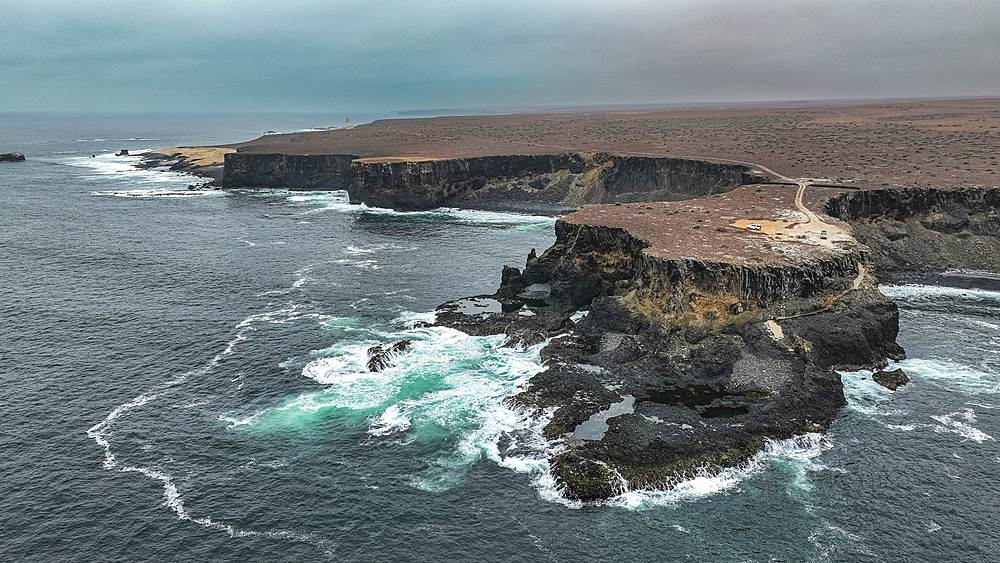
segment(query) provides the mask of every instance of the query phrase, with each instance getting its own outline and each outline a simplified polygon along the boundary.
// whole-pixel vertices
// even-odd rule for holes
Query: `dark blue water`
[[[911,384],[893,394],[873,384],[865,372],[844,374],[849,403],[827,436],[777,443],[747,468],[690,481],[671,492],[633,492],[599,505],[580,505],[560,499],[544,466],[547,445],[537,433],[540,423],[504,406],[503,401],[540,368],[536,350],[499,349],[497,337],[474,338],[446,329],[413,328],[443,300],[495,290],[503,264],[521,266],[530,248],[544,249],[554,240],[550,218],[446,210],[407,214],[348,205],[344,194],[248,192],[155,196],[184,190],[192,179],[163,172],[134,170],[113,152],[244,140],[264,131],[336,125],[311,116],[195,117],[0,116],[0,152],[24,151],[27,163],[0,164],[0,413],[0,560],[476,561],[989,561],[996,551],[1000,418],[1000,293],[907,286],[883,288],[899,304]],[[363,368],[368,346],[409,338],[414,348],[391,369],[374,375]],[[504,434],[525,447],[517,457],[501,455],[496,442]]]

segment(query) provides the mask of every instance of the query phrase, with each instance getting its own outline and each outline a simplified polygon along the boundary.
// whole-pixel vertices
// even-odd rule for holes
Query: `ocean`
[[[540,368],[539,346],[522,351],[499,347],[502,337],[472,337],[450,329],[422,327],[444,300],[495,291],[503,265],[521,267],[532,247],[540,253],[554,241],[554,218],[446,209],[411,214],[349,204],[345,193],[261,191],[187,191],[194,178],[167,171],[133,169],[137,157],[114,157],[115,152],[243,141],[269,130],[290,131],[341,124],[327,116],[204,116],[0,115],[0,152],[24,152],[26,163],[0,163],[0,413],[0,560],[7,561],[818,561],[991,561],[1000,548],[997,519],[1000,488],[1000,292],[910,284],[881,287],[898,305],[910,384],[893,393],[877,386],[866,371],[843,373],[848,402],[828,434],[777,442],[745,467],[690,480],[669,491],[634,491],[601,503],[583,504],[562,499],[546,469],[542,424],[504,403]],[[366,371],[367,348],[407,338],[413,349],[382,373]],[[513,455],[499,442],[519,445]]]

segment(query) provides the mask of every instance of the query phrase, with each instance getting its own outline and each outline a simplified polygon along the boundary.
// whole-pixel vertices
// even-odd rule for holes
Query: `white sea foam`
[[[386,242],[385,244],[378,244],[367,247],[347,246],[344,250],[347,254],[354,255],[361,255],[380,254],[386,252],[411,252],[416,250],[416,247],[408,247]]]
[[[135,168],[141,159],[139,155],[149,150],[133,151],[130,156],[117,157],[109,153],[102,153],[93,157],[73,157],[65,159],[62,163],[83,168],[89,170],[89,174],[84,174],[79,178],[84,182],[98,182],[105,185],[108,181],[113,181],[122,189],[93,191],[91,195],[136,198],[165,198],[221,196],[222,192],[210,191],[187,190],[187,186],[204,182],[203,178],[188,173],[159,168],[145,169]]]
[[[439,208],[423,211],[397,211],[392,209],[373,207],[363,204],[351,204],[347,191],[325,191],[321,192],[260,192],[265,193],[286,195],[289,203],[311,208],[303,211],[304,215],[328,211],[417,218],[425,218],[439,220],[449,220],[461,223],[502,225],[514,228],[550,225],[555,222],[555,217],[523,214],[470,210],[451,208]]]
[[[848,401],[848,408],[855,411],[871,416],[891,414],[886,410],[884,402],[890,396],[891,391],[875,382],[872,378],[872,370],[860,370],[853,372],[840,372],[844,388],[844,394]]]
[[[278,310],[250,316],[236,325],[232,338],[223,350],[202,366],[157,385],[111,411],[104,420],[88,429],[87,434],[104,450],[104,469],[138,473],[160,482],[163,488],[163,505],[177,515],[178,519],[192,522],[207,528],[221,531],[234,538],[256,536],[305,542],[316,546],[331,555],[335,546],[332,541],[315,535],[286,530],[255,531],[242,529],[206,516],[199,517],[191,514],[185,506],[183,498],[172,476],[165,470],[159,467],[141,466],[121,462],[112,451],[112,439],[115,427],[130,413],[168,395],[172,389],[185,383],[191,379],[203,376],[219,366],[223,358],[233,353],[238,344],[249,338],[249,333],[255,330],[255,325],[262,323],[286,323],[305,318],[316,318],[324,320],[325,316],[301,312],[295,305]],[[260,413],[241,419],[228,416],[219,417],[232,423],[229,427],[252,424]]]
[[[354,259],[340,259],[331,261],[332,263],[353,266],[365,270],[376,270],[380,268],[380,266],[375,259],[356,260]]]
[[[769,442],[767,447],[742,466],[723,470],[715,474],[702,470],[694,478],[683,481],[666,491],[644,490],[631,490],[602,503],[632,510],[656,506],[672,506],[716,495],[737,489],[741,482],[758,474],[775,464],[787,464],[795,471],[794,486],[804,490],[812,489],[809,473],[830,469],[816,461],[817,457],[832,446],[824,435],[812,433],[785,440]]]
[[[1000,303],[1000,292],[982,289],[966,289],[953,287],[916,284],[906,284],[904,285],[883,285],[879,286],[880,291],[891,299],[917,302],[935,300],[944,298],[953,300],[978,301],[985,303]]]
[[[935,428],[935,432],[946,433],[954,433],[968,440],[972,440],[981,443],[987,440],[994,440],[991,436],[972,426],[977,420],[973,410],[968,409],[962,412],[955,412],[944,415],[934,415],[930,417],[939,423]]]
[[[952,389],[956,389],[968,394],[980,396],[994,395],[1000,393],[1000,375],[984,365],[975,366],[960,364],[955,362],[940,360],[908,359],[896,364],[912,377],[918,377]]]

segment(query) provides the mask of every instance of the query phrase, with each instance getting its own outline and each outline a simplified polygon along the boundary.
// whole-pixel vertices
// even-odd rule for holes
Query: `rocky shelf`
[[[438,310],[438,323],[474,334],[506,333],[508,346],[529,346],[552,338],[541,352],[545,367],[512,402],[548,419],[544,432],[555,454],[549,465],[564,495],[574,500],[602,499],[634,488],[665,489],[702,471],[712,473],[745,463],[771,440],[827,430],[845,401],[837,369],[877,368],[905,355],[895,341],[899,318],[896,306],[879,292],[872,278],[864,273],[865,253],[857,248],[827,250],[788,264],[734,260],[719,261],[659,252],[625,228],[596,224],[583,211],[556,221],[556,243],[521,269],[505,268],[497,294],[471,298],[500,304],[484,313],[464,299],[444,304]]]

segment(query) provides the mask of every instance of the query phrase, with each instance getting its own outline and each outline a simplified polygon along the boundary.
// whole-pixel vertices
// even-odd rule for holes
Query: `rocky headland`
[[[728,194],[673,204],[592,205],[556,221],[556,243],[539,256],[530,256],[523,270],[506,267],[497,293],[445,303],[438,310],[438,323],[474,334],[506,333],[508,346],[526,346],[549,340],[541,353],[545,368],[511,402],[549,419],[543,432],[558,453],[549,465],[564,495],[581,501],[604,498],[635,488],[664,489],[701,472],[712,473],[747,462],[771,440],[827,430],[845,401],[837,369],[877,369],[905,356],[896,342],[898,310],[875,286],[867,250],[846,238],[833,245],[817,236],[802,238],[750,231],[738,226],[747,201],[769,187],[751,187]],[[770,207],[748,212],[795,228],[794,192],[769,192]],[[655,234],[649,214],[693,234],[678,247],[676,237]],[[689,215],[692,208],[709,206],[714,211]],[[726,256],[714,254],[718,245],[729,247]],[[693,217],[715,214],[711,222]]]
[[[190,187],[196,188],[221,187],[224,174],[224,157],[227,153],[234,152],[234,149],[215,147],[178,147],[180,148],[161,149],[140,154],[141,160],[136,166],[141,169],[164,168],[177,172],[181,172],[208,179],[207,181]]]

